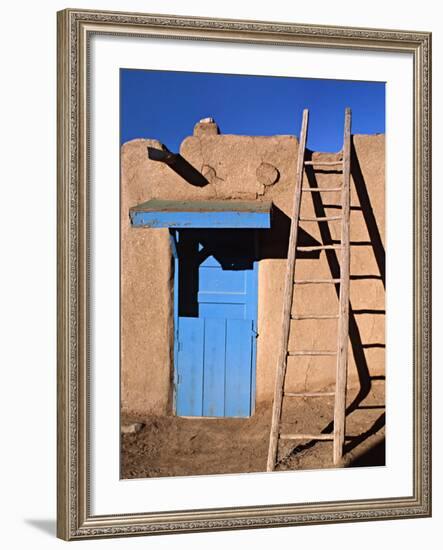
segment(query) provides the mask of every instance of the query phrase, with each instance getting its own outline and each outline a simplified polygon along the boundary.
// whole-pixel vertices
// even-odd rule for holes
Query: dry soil
[[[145,425],[138,433],[122,434],[121,457],[121,478],[134,478],[256,472],[265,471],[271,415],[270,407],[262,407],[257,409],[252,417],[247,419],[229,418],[188,418],[168,416],[122,418],[122,424],[137,421]],[[377,381],[362,401],[357,390],[349,393],[346,438],[343,466],[349,467],[366,466],[381,466],[385,464],[385,430],[384,381]],[[282,431],[288,433],[314,433],[331,431],[333,409],[333,398],[287,399],[282,416]],[[332,460],[332,443],[328,441],[280,441],[277,470],[313,469],[334,467]]]

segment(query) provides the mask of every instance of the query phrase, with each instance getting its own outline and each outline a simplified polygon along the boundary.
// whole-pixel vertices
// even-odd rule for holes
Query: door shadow
[[[272,213],[273,219],[271,228],[266,230],[255,229],[181,229],[175,231],[176,248],[179,260],[178,297],[178,304],[179,316],[186,317],[198,317],[198,294],[200,273],[199,269],[202,263],[211,257],[215,259],[223,270],[229,270],[233,271],[253,269],[255,261],[267,258],[287,258],[290,227],[290,218],[278,208],[274,206]],[[304,246],[311,246],[320,245],[319,241],[300,227],[298,244]],[[297,256],[299,260],[308,259],[317,259],[321,256],[318,250],[312,251],[300,251]]]

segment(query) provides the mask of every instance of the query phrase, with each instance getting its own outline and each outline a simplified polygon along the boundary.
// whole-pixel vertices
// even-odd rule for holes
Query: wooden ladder
[[[350,244],[349,239],[350,217],[350,160],[351,114],[350,109],[346,108],[345,115],[343,152],[342,161],[305,161],[305,156],[308,122],[308,109],[303,110],[303,115],[297,163],[295,193],[292,211],[283,307],[282,333],[276,377],[267,467],[267,471],[273,471],[277,463],[278,439],[311,441],[320,440],[333,440],[333,459],[335,466],[341,463],[345,434],[345,419],[347,367],[349,296]],[[283,398],[320,398],[334,395],[334,428],[332,434],[314,433],[287,434],[281,433],[281,421]],[[326,356],[336,356],[336,373],[335,392],[303,392],[295,393],[284,391],[288,357],[293,356]],[[288,350],[291,319],[338,319],[337,349],[332,351],[302,351]],[[315,315],[292,315],[292,309],[294,292],[298,284],[340,284],[338,315],[319,314]],[[326,250],[340,250],[340,279],[322,279],[294,280],[297,251],[323,251]],[[325,222],[341,219],[341,234],[340,245],[297,246],[299,222]],[[332,192],[341,191],[341,216],[300,218],[301,200],[303,192]],[[343,173],[342,187],[326,188],[302,187],[304,166],[317,167],[324,170],[330,168]]]

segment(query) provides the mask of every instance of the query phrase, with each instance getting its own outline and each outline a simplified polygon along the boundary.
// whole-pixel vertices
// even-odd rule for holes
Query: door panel
[[[226,340],[226,320],[217,318],[204,319],[204,361],[203,416],[224,416],[225,412],[225,362]]]
[[[199,287],[201,292],[237,292],[244,293],[245,289],[245,283],[244,270],[235,270],[223,269],[220,263],[211,257],[212,262],[209,266],[206,262],[200,265],[199,273],[200,283]]]
[[[244,292],[235,292],[213,291],[214,292],[206,291],[199,291],[198,294],[198,301],[201,305],[202,303],[219,304],[224,304],[228,303],[235,304],[244,304],[247,298]]]
[[[223,304],[217,303],[215,308],[214,303],[199,303],[199,315],[203,318],[221,318],[226,319],[231,318],[236,319],[234,318],[240,319],[244,318],[245,312],[245,304],[231,304],[233,303]]]
[[[214,233],[188,230],[180,232],[178,247],[178,287],[177,306],[178,340],[177,369],[179,373],[177,388],[177,414],[189,416],[249,416],[251,412],[252,390],[254,373],[256,313],[257,309],[257,265],[254,259],[252,232],[219,230]],[[191,338],[191,342],[184,342],[185,338]],[[187,391],[191,396],[182,396]]]
[[[227,320],[226,339],[226,363],[230,367],[226,369],[225,380],[225,416],[249,416],[251,411],[251,373],[252,351],[252,339],[253,337],[251,320]]]
[[[181,318],[179,324],[179,338],[178,361],[177,386],[179,390],[176,395],[176,410],[178,415],[189,416],[201,416],[203,412],[202,407],[203,385],[204,345],[204,319],[194,318]]]

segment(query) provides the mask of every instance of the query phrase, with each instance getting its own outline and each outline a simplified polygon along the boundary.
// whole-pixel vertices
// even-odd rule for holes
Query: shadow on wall
[[[266,258],[280,258],[285,259],[287,255],[290,226],[290,218],[274,205],[272,228],[263,231],[246,229],[237,230],[210,230],[188,229],[180,230],[180,236],[176,245],[178,254],[181,259],[179,274],[178,308],[179,316],[190,317],[197,317],[199,309],[198,296],[200,285],[200,268],[209,258],[213,258],[224,271],[253,270],[254,261]],[[318,241],[300,227],[299,234],[299,244],[306,246],[320,245]],[[319,251],[304,251],[298,254],[298,259],[318,259],[320,255]],[[256,241],[257,231],[260,236],[260,247]]]
[[[260,238],[259,255],[258,259],[286,259],[288,254],[289,235],[291,222],[290,217],[273,204],[272,219],[272,225],[270,229],[264,230],[258,230]],[[298,236],[298,246],[314,246],[322,244],[307,232],[303,228],[299,227]],[[312,251],[299,251],[297,254],[297,260],[310,259],[318,259],[321,253],[317,250]]]
[[[371,246],[378,267],[379,275],[351,275],[351,280],[375,279],[380,280],[385,288],[385,251],[372,207],[366,184],[356,152],[352,137],[351,148],[351,185],[354,184],[360,206],[351,206],[351,210],[357,210],[361,211],[370,238],[370,242],[351,242],[351,246]],[[346,409],[346,417],[356,410],[366,408],[360,406],[362,402],[369,394],[374,380],[385,380],[384,376],[371,376],[369,370],[364,350],[369,348],[376,347],[385,348],[383,343],[363,343],[356,318],[361,315],[385,315],[385,310],[367,309],[353,309],[350,302],[349,313],[349,336],[359,379],[360,388],[356,396]],[[385,415],[383,414],[374,423],[372,427],[360,436],[345,446],[345,452],[349,452],[353,448],[381,429],[385,424]],[[338,204],[324,204],[320,193],[311,193],[316,217],[327,217],[329,209],[338,209],[342,207]],[[340,278],[340,263],[335,249],[325,251],[332,278]],[[327,222],[319,222],[322,244],[332,244],[337,243],[333,239]],[[312,166],[308,165],[305,169],[309,187],[319,188],[315,172]],[[317,444],[319,442],[313,441],[294,448],[291,455],[297,454]],[[323,429],[322,433],[333,433],[333,421]],[[378,450],[374,450],[371,456],[381,456],[382,448],[380,443]],[[366,465],[362,457],[351,466]],[[306,151],[306,160],[312,160],[312,152]],[[337,296],[339,296],[339,285],[335,285]],[[370,465],[378,465],[371,461]],[[366,460],[370,458],[369,453]]]
[[[152,147],[148,147],[148,159],[161,162],[169,166],[173,171],[184,179],[188,184],[198,187],[203,187],[209,184],[209,182],[192,164],[179,154],[175,154],[168,150],[166,146],[163,144],[161,149]]]

